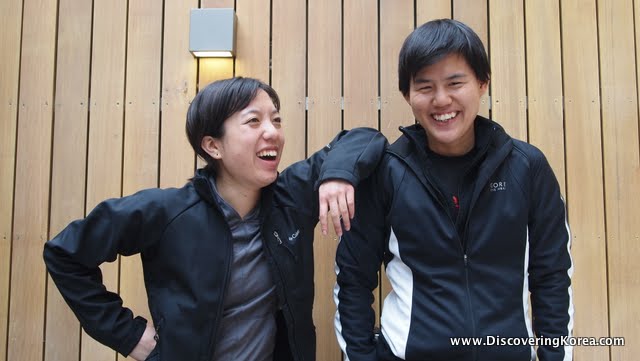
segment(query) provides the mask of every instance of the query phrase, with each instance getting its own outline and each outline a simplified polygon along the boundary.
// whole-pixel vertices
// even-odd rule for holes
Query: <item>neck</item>
[[[473,149],[475,144],[471,143],[472,144],[465,144],[458,146],[454,148],[450,147],[446,148],[432,147],[429,144],[429,149],[433,152],[439,155],[447,157],[460,157],[465,155]]]
[[[216,179],[216,186],[219,194],[225,201],[231,205],[241,218],[244,218],[251,210],[255,208],[260,198],[261,189],[252,189],[248,187],[245,187],[237,182],[230,180],[223,176],[218,176]]]

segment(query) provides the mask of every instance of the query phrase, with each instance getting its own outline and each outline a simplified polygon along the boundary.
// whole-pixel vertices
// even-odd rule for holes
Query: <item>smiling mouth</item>
[[[258,152],[257,155],[260,159],[269,161],[273,161],[276,160],[278,154],[276,150],[266,150],[264,151]]]
[[[435,114],[432,116],[437,122],[444,123],[448,122],[451,119],[457,116],[458,112],[452,112],[448,113],[440,114]]]

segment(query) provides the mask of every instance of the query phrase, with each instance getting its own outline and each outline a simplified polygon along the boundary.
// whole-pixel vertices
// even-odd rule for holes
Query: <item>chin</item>
[[[263,177],[260,181],[262,185],[262,187],[265,187],[273,183],[277,180],[277,172],[273,172],[273,174]]]

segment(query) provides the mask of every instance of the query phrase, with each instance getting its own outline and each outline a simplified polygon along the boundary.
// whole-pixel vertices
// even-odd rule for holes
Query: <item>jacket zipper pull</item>
[[[466,268],[468,265],[468,258],[466,254],[465,253],[463,257],[464,259],[464,264]]]
[[[154,337],[153,337],[156,342],[158,342],[160,338],[159,333],[160,335],[160,331],[161,323],[165,320],[161,319],[159,323],[156,325],[154,325],[155,330],[155,334]]]
[[[281,246],[283,243],[277,231],[274,231],[273,233],[274,235],[278,241]]]

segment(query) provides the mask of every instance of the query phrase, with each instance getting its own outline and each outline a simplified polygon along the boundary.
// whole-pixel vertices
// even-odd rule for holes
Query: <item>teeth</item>
[[[275,150],[264,150],[266,151],[262,151],[257,154],[259,158],[260,157],[276,157],[277,155],[277,151]]]
[[[441,122],[445,122],[454,117],[457,115],[457,112],[449,112],[451,113],[433,115],[433,118],[438,121]]]

